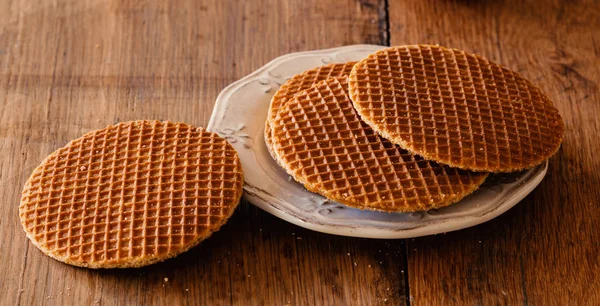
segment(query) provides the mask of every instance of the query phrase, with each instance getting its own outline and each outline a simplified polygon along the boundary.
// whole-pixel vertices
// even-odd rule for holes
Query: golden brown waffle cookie
[[[22,224],[30,240],[47,255],[68,264],[92,268],[120,268],[144,266],[171,258],[193,247],[216,231],[231,215],[237,206],[242,193],[243,179],[242,168],[236,151],[226,141],[215,134],[186,124],[154,121],[137,121],[118,124],[86,134],[51,154],[35,169],[25,185],[19,210]]]
[[[396,212],[409,212],[442,207],[456,202],[472,192],[484,181],[488,174],[467,171],[440,165],[411,154],[379,136],[370,127],[360,120],[347,94],[347,78],[332,78],[321,82],[304,91],[300,92],[279,111],[273,123],[273,143],[281,165],[309,190],[321,194],[330,199],[356,208]]]
[[[282,107],[299,92],[306,89],[319,82],[331,77],[337,77],[346,76],[350,73],[355,62],[348,62],[346,63],[334,63],[307,70],[291,78],[277,90],[271,101],[268,111],[268,116],[265,125],[265,133],[264,135],[266,146],[273,158],[277,159],[272,149],[271,121],[274,120],[278,110]]]
[[[530,168],[542,163],[553,155],[561,144],[564,127],[560,115],[546,95],[519,74],[481,57],[458,50],[435,46],[420,45],[393,47],[379,51],[358,62],[349,76],[349,93],[356,109],[363,120],[377,132],[394,143],[425,158],[455,167],[477,171],[508,172]]]

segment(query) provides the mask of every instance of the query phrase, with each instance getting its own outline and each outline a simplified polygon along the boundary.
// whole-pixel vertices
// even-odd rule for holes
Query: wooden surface
[[[487,305],[504,304],[549,305],[600,304],[600,187],[600,97],[597,89],[600,78],[600,5],[597,1],[372,0],[240,1],[30,0],[0,1],[0,198],[0,270],[5,274],[0,283],[0,304],[47,305],[123,304],[290,305],[405,305]],[[97,271],[71,267],[46,257],[27,241],[17,215],[21,188],[33,168],[48,154],[85,132],[119,121],[139,119],[162,119],[206,125],[219,90],[276,57],[291,52],[332,47],[357,43],[394,44],[437,43],[478,53],[518,71],[536,83],[555,101],[567,125],[563,147],[552,160],[547,177],[531,195],[505,214],[483,225],[443,235],[405,240],[374,240],[339,237],[308,231],[275,218],[245,202],[222,230],[194,250],[166,262],[139,270]]]

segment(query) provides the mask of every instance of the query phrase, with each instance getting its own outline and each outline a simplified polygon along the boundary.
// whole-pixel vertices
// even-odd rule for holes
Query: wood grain
[[[97,271],[71,267],[48,258],[28,242],[19,222],[18,210],[21,188],[31,171],[46,155],[86,132],[120,121],[139,119],[161,119],[206,125],[215,99],[221,89],[278,56],[291,52],[325,48],[358,43],[381,43],[386,41],[384,0],[307,1],[206,1],[184,0],[169,1],[73,0],[8,0],[0,2],[0,137],[0,196],[5,200],[0,209],[0,270],[5,274],[0,286],[1,304],[43,305],[194,304],[208,305],[363,304],[404,303],[405,250],[403,241],[382,241],[338,237],[305,230],[275,218],[244,202],[224,228],[200,246],[185,254],[161,264],[137,270]]]
[[[389,1],[391,44],[437,43],[478,53],[521,73],[536,84],[553,99],[567,126],[562,148],[551,161],[548,175],[536,190],[513,209],[492,221],[466,230],[408,241],[409,287],[411,305],[516,305],[600,305],[600,282],[599,277],[600,229],[596,221],[600,219],[600,171],[600,159],[596,156],[600,148],[600,96],[597,89],[600,76],[600,3],[596,1],[521,1],[515,0],[493,1]]]
[[[600,304],[599,265],[600,231],[596,221],[600,219],[599,159],[600,107],[598,84],[600,77],[600,4],[595,1],[442,0],[228,1],[7,0],[0,2],[0,161],[0,196],[6,200],[0,208],[0,270],[5,273],[0,285],[1,304],[103,304],[302,305],[457,304],[528,304],[537,305]],[[71,267],[46,257],[26,240],[17,215],[21,188],[33,168],[48,154],[85,132],[120,121],[139,119],[162,119],[206,125],[219,90],[278,56],[291,52],[359,43],[391,44],[435,43],[476,52],[518,71],[540,86],[556,103],[566,123],[565,141],[559,153],[552,159],[548,176],[530,196],[501,217],[473,228],[432,237],[391,241],[344,238],[307,231],[273,217],[244,202],[224,229],[195,249],[165,263],[138,270],[96,271]]]

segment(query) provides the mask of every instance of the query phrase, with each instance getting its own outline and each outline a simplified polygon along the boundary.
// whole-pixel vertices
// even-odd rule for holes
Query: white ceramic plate
[[[225,88],[218,97],[207,129],[215,132],[228,140],[238,152],[242,161],[245,178],[245,195],[247,200],[264,210],[287,221],[312,230],[339,235],[370,238],[409,238],[457,230],[483,223],[503,213],[520,201],[540,183],[547,171],[547,163],[526,172],[500,176],[490,176],[480,189],[458,203],[442,209],[411,213],[391,213],[367,211],[350,208],[308,191],[286,174],[271,157],[266,148],[263,137],[264,125],[270,100],[276,91],[288,78],[305,70],[329,63],[353,61],[358,60],[383,47],[374,45],[355,45],[331,49],[288,54],[277,58],[251,74]]]

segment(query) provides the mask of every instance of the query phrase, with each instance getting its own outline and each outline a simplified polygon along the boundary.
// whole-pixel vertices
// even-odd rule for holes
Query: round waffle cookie
[[[363,120],[377,132],[394,143],[427,159],[452,166],[476,171],[509,172],[530,168],[542,163],[553,155],[561,144],[564,127],[561,117],[546,95],[519,74],[481,57],[458,50],[437,46],[418,45],[393,47],[379,51],[358,62],[349,76],[349,94],[357,111]]]
[[[331,78],[317,84],[306,90],[299,93],[280,110],[272,124],[274,149],[280,158],[279,162],[292,176],[309,190],[320,194],[332,200],[357,208],[393,212],[410,212],[443,207],[458,201],[475,190],[484,181],[488,174],[467,171],[440,165],[413,155],[379,136],[370,127],[360,120],[347,94],[347,78]]]
[[[265,132],[264,137],[267,148],[273,158],[277,159],[272,148],[272,138],[271,123],[275,118],[278,110],[285,105],[286,102],[290,100],[299,92],[306,89],[319,82],[331,77],[336,77],[347,76],[351,71],[356,62],[348,62],[346,63],[334,63],[307,70],[291,78],[283,85],[279,88],[271,100],[265,125]]]
[[[215,134],[186,124],[154,121],[137,121],[118,124],[86,134],[51,154],[35,169],[25,185],[19,210],[22,224],[29,239],[48,256],[69,264],[92,268],[115,268],[140,267],[168,259],[193,247],[219,229],[232,214],[239,202],[242,193],[243,179],[242,168],[236,151],[226,141]]]

